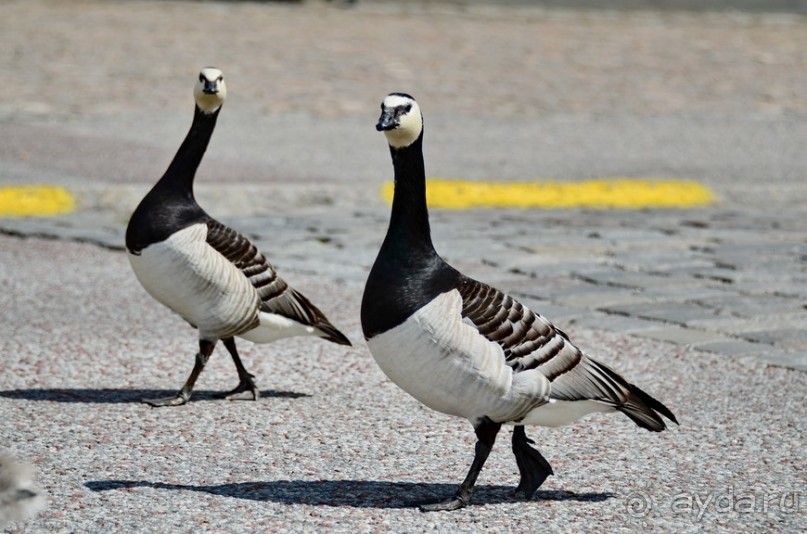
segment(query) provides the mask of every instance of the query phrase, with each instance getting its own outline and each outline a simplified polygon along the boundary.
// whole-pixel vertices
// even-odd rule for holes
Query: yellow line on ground
[[[0,217],[35,216],[45,216],[69,213],[75,208],[75,201],[72,195],[64,188],[52,186],[38,185],[31,186],[0,187]]]
[[[666,179],[613,178],[574,182],[535,181],[531,182],[493,182],[454,180],[432,178],[427,180],[427,204],[434,208],[459,209],[503,207],[530,208],[567,208],[580,207],[629,209],[646,208],[686,208],[708,205],[715,201],[714,194],[706,187],[691,180]],[[382,187],[382,195],[389,203],[393,199],[393,184],[389,182]]]

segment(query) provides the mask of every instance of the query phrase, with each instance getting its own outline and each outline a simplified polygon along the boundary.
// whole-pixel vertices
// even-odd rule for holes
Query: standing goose
[[[372,355],[385,374],[400,387],[431,409],[470,420],[477,436],[474,461],[455,496],[444,501],[420,506],[423,511],[456,510],[469,504],[475,482],[503,424],[515,425],[511,443],[521,477],[515,496],[529,499],[553,470],[525,433],[524,425],[558,426],[568,424],[589,413],[621,411],[641,427],[656,432],[667,428],[660,415],[678,423],[667,407],[576,347],[565,334],[541,316],[500,291],[463,275],[445,262],[434,249],[430,235],[423,154],[423,119],[417,102],[408,94],[392,93],[384,99],[376,129],[384,132],[390,146],[395,180],[392,213],[387,233],[367,281],[361,308],[362,328]]]
[[[226,94],[226,87],[220,70],[206,67],[200,73],[194,91],[196,106],[190,130],[164,175],[138,205],[131,218],[126,233],[126,246],[129,260],[137,278],[150,295],[179,315],[199,331],[199,351],[191,374],[177,396],[143,400],[153,406],[174,406],[186,403],[189,399],[195,382],[213,351],[218,340],[222,340],[233,359],[239,376],[239,386],[222,396],[233,398],[248,391],[255,400],[260,396],[253,377],[244,367],[237,352],[234,337],[238,336],[256,343],[268,343],[285,337],[313,335],[343,345],[350,345],[349,340],[327,320],[324,314],[300,293],[288,286],[258,249],[245,237],[214,219],[199,206],[194,197],[193,184],[196,171],[208,145]]]

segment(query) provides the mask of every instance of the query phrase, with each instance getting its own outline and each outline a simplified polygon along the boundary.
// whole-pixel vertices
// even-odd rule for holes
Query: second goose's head
[[[202,112],[209,115],[217,111],[223,103],[226,97],[227,91],[222,72],[214,67],[208,67],[201,70],[196,84],[194,88],[194,97],[197,105]]]
[[[375,129],[384,132],[390,146],[397,149],[403,148],[411,145],[421,136],[423,129],[423,120],[418,104],[410,95],[403,93],[392,93],[385,98],[381,105],[381,115]]]

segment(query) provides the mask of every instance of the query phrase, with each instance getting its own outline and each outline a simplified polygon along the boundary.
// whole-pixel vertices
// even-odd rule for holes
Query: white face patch
[[[386,111],[409,106],[409,111],[401,114],[397,116],[398,125],[393,129],[383,131],[390,145],[395,148],[402,148],[410,145],[420,136],[423,126],[422,115],[417,102],[413,99],[399,95],[393,94],[386,97],[382,105],[382,109]]]
[[[194,89],[194,97],[197,105],[204,113],[209,114],[213,113],[221,107],[226,97],[227,92],[222,73],[219,69],[210,67],[202,69]],[[215,93],[205,92],[204,87],[214,85],[217,91]]]

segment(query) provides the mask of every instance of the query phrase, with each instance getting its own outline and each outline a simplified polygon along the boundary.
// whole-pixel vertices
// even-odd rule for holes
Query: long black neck
[[[165,240],[174,233],[190,225],[207,220],[209,217],[196,202],[193,189],[195,175],[213,134],[220,109],[210,114],[206,114],[196,105],[193,121],[189,131],[165,173],[139,204],[130,220],[126,235],[126,248],[136,254],[150,244]]]
[[[173,193],[180,197],[193,199],[193,186],[195,175],[211,139],[217,120],[221,108],[210,114],[206,114],[196,105],[193,121],[189,131],[166,171],[155,187],[155,189],[159,188],[163,196],[168,192]]]
[[[426,184],[421,137],[411,145],[400,149],[391,148],[395,177],[394,195],[390,223],[386,236],[367,281],[362,303],[361,318],[364,334],[368,339],[400,324],[438,295],[455,288],[461,275],[442,260],[432,245],[426,197]]]
[[[386,247],[402,247],[408,251],[426,255],[435,254],[431,238],[429,219],[426,197],[426,184],[425,167],[422,148],[423,144],[423,132],[412,145],[401,148],[390,147],[394,171],[394,193],[390,223],[384,245]]]

